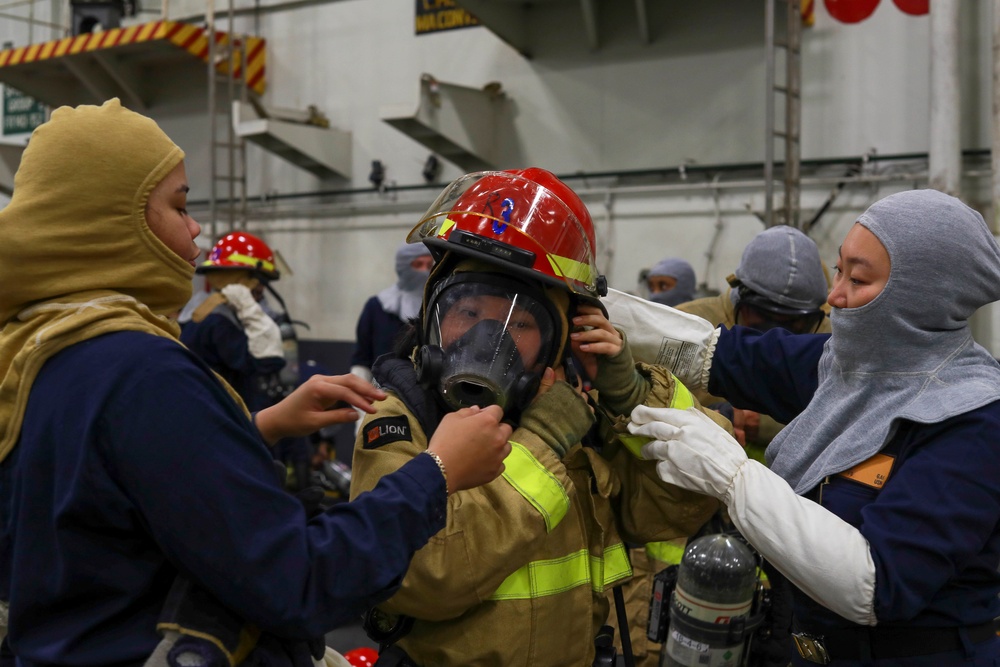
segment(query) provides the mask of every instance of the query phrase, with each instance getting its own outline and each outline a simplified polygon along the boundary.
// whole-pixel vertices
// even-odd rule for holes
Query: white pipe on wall
[[[991,5],[993,15],[992,28],[992,89],[991,122],[991,208],[987,220],[995,236],[1000,228],[1000,0],[995,0]],[[1000,309],[995,303],[982,309],[973,316],[970,321],[975,339],[992,351],[995,357],[1000,349],[1000,341],[996,340],[996,333],[999,329]]]
[[[935,0],[930,9],[930,108],[929,182],[931,187],[953,195],[959,195],[961,170],[959,61],[959,20],[960,0]]]
[[[992,46],[992,107],[991,130],[991,153],[992,173],[991,202],[992,206],[991,217],[991,229],[995,235],[1000,229],[1000,0],[995,0],[992,4],[993,17]]]

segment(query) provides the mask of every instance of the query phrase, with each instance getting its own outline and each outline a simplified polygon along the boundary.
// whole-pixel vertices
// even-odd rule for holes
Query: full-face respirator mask
[[[498,405],[508,414],[520,411],[533,399],[539,387],[541,372],[552,363],[557,349],[558,321],[553,307],[540,288],[493,273],[457,273],[441,281],[434,289],[428,301],[422,345],[418,352],[417,364],[420,381],[426,386],[435,388],[449,407],[456,410],[464,407]]]

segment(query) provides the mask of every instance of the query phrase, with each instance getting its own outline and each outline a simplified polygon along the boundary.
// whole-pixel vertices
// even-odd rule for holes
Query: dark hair
[[[405,322],[403,327],[397,335],[394,341],[392,352],[394,356],[401,358],[409,358],[415,348],[419,346],[420,342],[420,334],[421,326],[419,318],[411,318]]]

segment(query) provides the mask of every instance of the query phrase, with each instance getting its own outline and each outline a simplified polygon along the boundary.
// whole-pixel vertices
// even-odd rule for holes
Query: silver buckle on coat
[[[802,633],[791,633],[799,654],[804,659],[817,664],[825,665],[830,663],[830,657],[823,643],[823,637]]]

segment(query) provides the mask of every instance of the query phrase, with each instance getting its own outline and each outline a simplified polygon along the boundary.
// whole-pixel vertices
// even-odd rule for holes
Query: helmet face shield
[[[428,309],[426,342],[443,350],[443,359],[438,388],[445,401],[455,409],[476,405],[483,407],[496,404],[505,410],[524,397],[518,396],[550,362],[555,344],[556,326],[548,308],[535,297],[518,290],[515,286],[505,287],[495,283],[467,280],[447,285],[433,297]]]
[[[446,187],[408,236],[409,243],[421,242],[479,255],[524,275],[564,285],[569,291],[594,296],[598,293],[598,272],[595,265],[593,224],[584,207],[579,215],[563,201],[567,194],[560,195],[541,183],[512,172],[478,172],[461,177]]]

